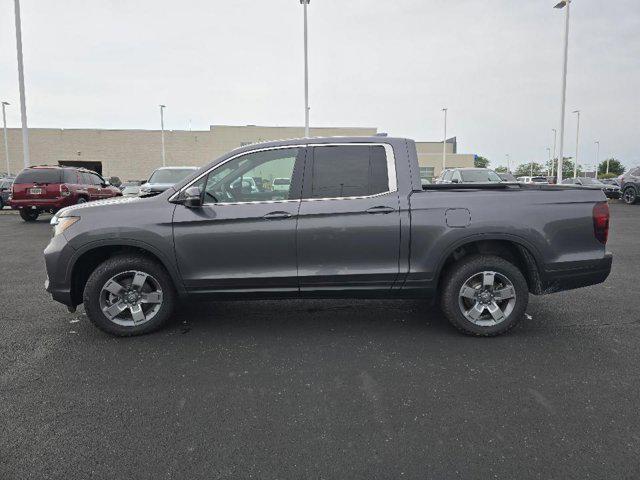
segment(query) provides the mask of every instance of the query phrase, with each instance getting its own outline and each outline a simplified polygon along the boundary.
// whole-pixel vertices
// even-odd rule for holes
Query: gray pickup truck
[[[246,299],[282,297],[437,298],[450,323],[465,334],[491,336],[506,332],[525,316],[529,293],[544,294],[600,283],[609,276],[613,256],[605,251],[610,214],[602,191],[563,186],[509,184],[505,183],[422,185],[414,141],[377,136],[351,138],[313,138],[255,144],[237,149],[204,167],[185,180],[155,197],[106,200],[65,208],[52,219],[55,234],[44,252],[48,276],[46,287],[54,299],[73,309],[83,302],[88,317],[98,327],[112,334],[126,336],[150,332],[165,324],[180,301],[196,298],[217,299]]]

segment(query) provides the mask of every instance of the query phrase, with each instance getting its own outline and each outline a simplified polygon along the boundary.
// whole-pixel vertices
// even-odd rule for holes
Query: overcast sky
[[[312,0],[309,9],[311,126],[372,126],[391,134],[422,140],[439,140],[442,136],[442,106],[449,107],[449,135],[458,137],[459,152],[488,156],[494,166],[505,163],[505,153],[518,162],[545,159],[559,120],[564,11],[552,9],[555,0]],[[158,103],[166,103],[166,128],[178,129],[208,129],[210,124],[303,125],[303,86],[302,7],[297,0],[65,0],[61,1],[21,0],[29,125],[33,127],[158,129]],[[595,140],[601,140],[601,158],[614,155],[628,165],[640,164],[640,0],[576,0],[572,1],[566,132],[567,155],[574,156],[576,123],[571,111],[581,109],[580,163],[595,163]],[[12,103],[8,110],[9,126],[19,127],[18,89],[13,8],[13,0],[0,1],[0,97]]]

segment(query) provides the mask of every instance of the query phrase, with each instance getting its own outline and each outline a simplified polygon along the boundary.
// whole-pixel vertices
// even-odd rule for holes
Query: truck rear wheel
[[[39,211],[34,209],[29,209],[23,208],[19,210],[21,218],[25,221],[28,222],[36,221],[39,215]]]
[[[496,336],[508,331],[524,318],[529,295],[526,281],[522,273],[515,265],[500,257],[488,255],[473,255],[460,260],[451,267],[444,277],[441,301],[442,310],[451,324],[465,334],[477,336]]]
[[[99,328],[108,333],[118,336],[131,336],[149,333],[158,329],[171,317],[176,301],[176,292],[171,278],[162,266],[153,260],[141,255],[122,255],[107,259],[91,273],[84,290],[83,301],[88,318]]]

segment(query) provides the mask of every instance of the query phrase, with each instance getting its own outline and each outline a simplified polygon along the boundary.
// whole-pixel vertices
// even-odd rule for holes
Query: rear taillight
[[[60,195],[63,196],[68,196],[70,195],[70,191],[68,186],[65,184],[61,184],[60,187]]]
[[[593,209],[593,214],[594,234],[597,240],[603,244],[606,244],[608,238],[609,224],[609,220],[610,216],[609,212],[609,208],[607,203],[602,202],[596,204]]]

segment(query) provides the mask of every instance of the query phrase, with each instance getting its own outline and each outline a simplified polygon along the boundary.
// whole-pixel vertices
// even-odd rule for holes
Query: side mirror
[[[452,178],[451,183],[459,183],[459,180],[456,178]]]
[[[201,193],[200,188],[196,186],[192,186],[185,190],[183,200],[183,205],[189,208],[198,208],[202,206],[202,197]]]
[[[101,185],[103,188],[109,187],[111,184],[110,182],[105,180]]]

